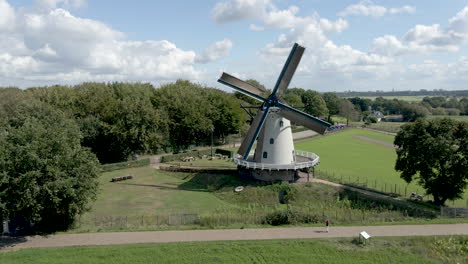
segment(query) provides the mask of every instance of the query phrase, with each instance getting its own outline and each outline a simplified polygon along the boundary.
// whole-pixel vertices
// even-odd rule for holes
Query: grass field
[[[375,238],[366,246],[359,245],[355,239],[315,239],[281,240],[237,241],[201,242],[157,244],[145,244],[114,246],[101,246],[37,249],[27,249],[14,252],[0,253],[0,263],[4,264],[21,263],[51,264],[58,263],[188,263],[360,263],[380,263],[384,264],[391,263],[468,263],[468,236],[439,237],[409,237]]]
[[[396,99],[409,102],[417,102],[422,101],[425,96],[381,96],[385,99],[392,100],[392,99]],[[374,100],[378,97],[376,96],[359,96],[360,98]],[[351,96],[350,98],[352,98]]]
[[[396,155],[395,149],[393,148],[366,141],[352,137],[355,135],[367,137],[389,143],[393,143],[394,137],[386,134],[360,129],[349,129],[335,134],[296,142],[296,149],[317,153],[320,157],[321,162],[317,169],[322,173],[344,182],[354,182],[367,183],[367,186],[378,190],[395,192],[395,187],[397,193],[404,194],[406,189],[407,196],[412,192],[422,194],[424,190],[415,183],[406,184],[406,182],[399,177],[399,173],[394,170]],[[449,201],[448,205],[467,206],[468,194],[468,190],[465,194],[464,199],[458,200],[453,203]]]
[[[427,117],[429,119],[444,118],[448,118],[453,119],[459,121],[463,121],[468,122],[468,116],[462,116],[446,115],[442,116],[438,115],[432,115]]]

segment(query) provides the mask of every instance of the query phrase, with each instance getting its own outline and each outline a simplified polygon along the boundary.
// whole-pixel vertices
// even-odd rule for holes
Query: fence
[[[388,183],[381,180],[373,180],[369,181],[366,177],[352,176],[348,175],[346,176],[323,170],[316,169],[314,173],[322,178],[338,183],[348,185],[355,187],[364,189],[368,189],[371,191],[387,195],[394,197],[399,197],[410,198],[412,193],[420,194],[425,200],[431,200],[434,198],[430,195],[424,194],[423,195],[424,189],[420,187],[410,186],[408,184],[404,184]],[[468,207],[468,198],[465,200],[451,201],[447,201],[447,204],[453,206],[464,206]]]
[[[335,224],[363,223],[397,221],[404,221],[411,218],[407,210],[391,210],[385,207],[377,207],[371,210],[354,208],[349,204],[343,203],[339,206],[331,207],[325,205],[318,207],[308,207],[308,208],[289,206],[287,209],[283,207],[272,207],[254,206],[250,208],[241,208],[211,211],[213,212],[195,213],[191,211],[166,214],[150,215],[118,216],[91,216],[77,221],[75,229],[82,230],[107,230],[130,229],[161,228],[169,228],[172,226],[189,226],[210,227],[240,225],[260,225],[269,223],[269,220],[287,214],[289,218],[287,224],[316,223],[324,223],[326,219],[332,219]]]
[[[453,218],[467,218],[468,216],[468,207],[441,207],[441,211],[440,212],[442,217]]]

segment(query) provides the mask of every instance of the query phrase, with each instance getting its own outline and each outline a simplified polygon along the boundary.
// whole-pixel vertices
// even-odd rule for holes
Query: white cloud
[[[81,8],[87,6],[87,0],[36,0],[36,6],[41,9],[47,11],[58,8],[63,8],[67,9],[72,8],[76,9]]]
[[[218,60],[225,57],[229,55],[230,51],[232,48],[232,41],[228,39],[224,39],[224,40],[216,42],[212,44],[204,50],[204,52],[196,56],[195,61],[197,63],[206,63]]]
[[[0,34],[4,31],[8,31],[12,30],[15,24],[15,12],[14,10],[9,4],[6,0],[0,0]]]
[[[125,40],[125,35],[105,24],[95,20],[80,18],[61,8],[53,8],[59,5],[85,3],[84,1],[39,1],[43,9],[25,9],[21,12],[15,12],[5,0],[0,0],[0,86],[7,85],[20,85],[24,84],[33,85],[63,83],[75,83],[85,81],[129,81],[136,80],[151,81],[156,83],[183,78],[197,81],[201,73],[194,68],[196,57],[196,53],[190,50],[186,51],[179,48],[173,43],[166,40],[133,41]],[[206,52],[206,62],[220,58],[228,53],[232,44],[228,39],[214,44]],[[2,21],[7,21],[7,25],[16,25],[6,31]]]
[[[415,12],[416,11],[415,7],[407,5],[404,6],[399,8],[390,8],[388,12],[391,14],[407,13],[410,14]]]
[[[250,24],[249,28],[254,31],[264,31],[265,29],[264,27],[255,25],[256,24]]]
[[[387,14],[411,13],[415,13],[415,7],[407,5],[397,8],[391,8],[389,9],[383,6],[377,5],[370,1],[363,1],[358,4],[351,5],[346,7],[343,11],[339,12],[338,15],[343,17],[352,15],[357,16],[362,16],[381,17]]]
[[[442,28],[439,24],[428,25],[417,25],[412,28],[405,34],[401,40],[395,37],[396,36],[386,35],[375,39],[372,44],[371,51],[379,54],[400,56],[401,55],[436,52],[454,52],[459,50],[460,46],[468,40],[468,7],[465,7],[449,20],[449,24],[446,28]]]
[[[220,2],[216,4],[212,11],[212,15],[216,23],[223,23],[230,22],[247,19],[253,19],[261,17],[265,15],[267,9],[271,8],[272,5],[270,0],[227,0],[229,1]]]

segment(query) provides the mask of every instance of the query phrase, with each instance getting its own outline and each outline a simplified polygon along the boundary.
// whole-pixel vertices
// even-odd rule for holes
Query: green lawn
[[[464,236],[446,237],[440,236],[438,237],[411,237],[375,238],[366,246],[358,245],[355,239],[344,238],[338,239],[308,239],[284,240],[232,241],[176,243],[158,244],[141,244],[117,246],[96,246],[59,248],[25,249],[16,252],[0,253],[0,263],[4,264],[17,263],[34,263],[38,264],[71,263],[174,263],[357,263],[361,264],[388,263],[468,263],[468,238]]]
[[[317,153],[320,157],[321,164],[316,168],[321,173],[333,176],[337,179],[346,182],[355,182],[366,183],[369,187],[384,191],[395,191],[396,185],[396,193],[405,194],[405,188],[408,196],[411,192],[423,193],[423,189],[414,182],[407,185],[406,182],[399,177],[399,173],[394,170],[396,155],[395,149],[374,143],[361,140],[353,137],[353,135],[357,135],[375,139],[386,142],[392,143],[394,137],[386,134],[360,129],[351,129],[325,136],[296,142],[296,149]],[[453,203],[449,201],[448,205],[467,206],[468,191],[466,191],[464,198]]]
[[[229,204],[218,198],[206,189],[197,188],[191,184],[191,174],[160,171],[148,166],[143,167],[120,170],[104,173],[100,178],[100,185],[101,189],[97,199],[92,206],[92,210],[84,214],[80,220],[80,226],[77,230],[81,230],[85,231],[96,226],[96,218],[100,219],[111,216],[131,217],[153,216],[159,214],[164,214],[184,212],[184,213],[193,212],[201,213],[213,210],[217,208],[224,208],[229,206]],[[127,175],[133,175],[135,179],[113,183],[110,182],[111,178]]]

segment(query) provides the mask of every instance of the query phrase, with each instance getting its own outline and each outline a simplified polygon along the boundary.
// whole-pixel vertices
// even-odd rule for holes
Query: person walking
[[[325,223],[326,225],[326,231],[328,234],[330,227],[330,221],[328,218]]]

